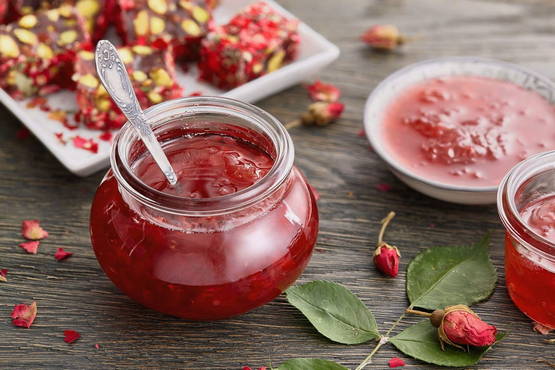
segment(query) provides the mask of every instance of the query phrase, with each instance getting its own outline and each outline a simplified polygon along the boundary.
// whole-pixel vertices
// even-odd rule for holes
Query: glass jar
[[[498,209],[500,217],[506,229],[505,246],[505,266],[506,284],[510,297],[520,310],[536,322],[548,327],[555,328],[555,243],[551,234],[555,229],[555,150],[533,156],[515,166],[506,176],[500,185],[498,193]]]
[[[98,188],[91,208],[90,229],[92,245],[100,265],[115,285],[131,298],[148,307],[164,313],[194,320],[209,320],[226,318],[246,312],[271,300],[282,292],[298,278],[309,261],[318,233],[318,215],[315,197],[302,174],[293,166],[294,148],[288,132],[276,118],[252,105],[221,97],[195,97],[169,101],[150,108],[145,113],[164,149],[171,143],[198,135],[219,135],[239,139],[264,150],[274,161],[266,175],[250,186],[234,193],[209,198],[186,198],[159,191],[146,184],[136,173],[136,164],[150,156],[133,128],[127,123],[115,138],[111,155],[111,167]]]

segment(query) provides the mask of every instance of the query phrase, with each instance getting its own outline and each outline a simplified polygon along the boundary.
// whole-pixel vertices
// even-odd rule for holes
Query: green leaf
[[[319,359],[299,358],[297,359],[292,359],[285,362],[278,367],[278,370],[348,370],[347,368],[340,365],[334,362],[326,360]]]
[[[469,246],[439,247],[433,247],[426,250],[417,255],[408,266],[406,287],[411,306],[432,310],[458,304],[464,304],[469,306],[490,296],[494,290],[497,279],[496,271],[488,256],[489,236],[485,236],[479,243]]]
[[[470,347],[469,351],[465,352],[445,344],[445,350],[442,351],[437,332],[437,328],[433,327],[428,319],[414,325],[409,327],[394,337],[390,338],[390,342],[399,350],[405,354],[425,362],[443,366],[462,367],[470,366],[476,364],[492,346],[486,347]],[[506,333],[497,333],[496,343],[505,337]]]
[[[326,281],[314,281],[289,288],[286,292],[287,299],[291,304],[300,310],[320,333],[333,341],[345,344],[359,344],[379,337],[376,322],[372,313],[355,295],[342,285]]]

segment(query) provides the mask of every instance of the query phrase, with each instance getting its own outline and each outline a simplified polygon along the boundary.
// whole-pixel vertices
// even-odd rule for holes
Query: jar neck
[[[521,162],[511,169],[499,185],[497,204],[501,220],[508,232],[521,246],[538,253],[551,260],[555,261],[555,243],[534,231],[524,220],[521,215],[523,208],[536,200],[555,193],[555,151],[535,155]]]
[[[188,216],[213,216],[231,213],[250,206],[270,196],[285,182],[291,171],[294,159],[294,150],[292,141],[286,129],[275,117],[253,105],[222,97],[190,97],[165,102],[145,110],[145,115],[161,145],[192,135],[209,134],[229,135],[248,142],[261,148],[274,160],[273,166],[267,174],[251,186],[231,194],[210,198],[187,198],[161,192],[148,185],[137,176],[133,169],[134,164],[149,154],[133,127],[127,121],[114,140],[111,156],[111,167],[121,189],[137,201],[148,207],[167,213]]]

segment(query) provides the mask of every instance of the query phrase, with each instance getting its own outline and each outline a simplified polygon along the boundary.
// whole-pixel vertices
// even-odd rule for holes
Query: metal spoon
[[[95,56],[97,72],[101,82],[113,100],[136,130],[147,149],[171,185],[177,184],[177,177],[160,144],[157,140],[139,104],[132,85],[125,67],[114,45],[110,42],[106,40],[100,40],[97,45]]]

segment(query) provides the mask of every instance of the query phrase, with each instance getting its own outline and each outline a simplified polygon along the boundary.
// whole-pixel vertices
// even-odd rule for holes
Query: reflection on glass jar
[[[548,152],[531,157],[514,167],[501,183],[498,194],[498,208],[501,219],[506,229],[505,248],[505,265],[506,283],[510,296],[519,309],[533,320],[551,328],[555,328],[555,152]]]
[[[132,128],[126,125],[115,139],[111,159],[111,167],[98,189],[92,205],[90,227],[92,244],[100,265],[114,284],[129,296],[144,305],[164,313],[195,320],[221,319],[246,312],[273,299],[297,279],[307,264],[315,244],[318,230],[318,214],[315,199],[303,175],[293,166],[294,150],[288,133],[274,117],[251,105],[224,98],[198,97],[172,101],[158,105],[147,111],[147,117],[179,177],[179,184],[171,189]]]

